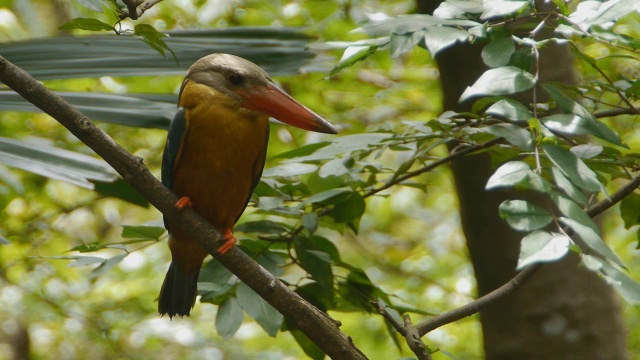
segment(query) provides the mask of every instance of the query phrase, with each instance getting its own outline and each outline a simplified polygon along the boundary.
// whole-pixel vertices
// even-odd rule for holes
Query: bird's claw
[[[224,233],[225,241],[222,246],[219,247],[217,251],[217,255],[223,255],[227,253],[237,242],[237,239],[231,230],[227,229]]]
[[[189,197],[185,196],[183,197],[182,197],[176,202],[175,207],[179,210],[181,210],[187,207],[191,207],[192,205],[192,203]]]

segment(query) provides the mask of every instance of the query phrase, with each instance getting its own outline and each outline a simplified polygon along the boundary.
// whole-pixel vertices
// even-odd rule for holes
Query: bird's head
[[[243,58],[227,54],[213,54],[204,57],[195,62],[189,69],[183,85],[190,81],[208,86],[238,101],[241,107],[270,116],[278,120],[302,129],[318,132],[336,134],[337,130],[327,121],[294,99],[274,84],[268,74],[257,65]]]

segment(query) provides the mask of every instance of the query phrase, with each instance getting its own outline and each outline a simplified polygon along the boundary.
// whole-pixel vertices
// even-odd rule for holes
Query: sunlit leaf
[[[509,120],[515,122],[525,122],[529,120],[532,116],[532,115],[528,108],[521,103],[517,101],[510,99],[503,99],[491,105],[484,113]]]
[[[407,33],[392,33],[390,39],[390,53],[391,57],[395,58],[405,54],[423,40],[425,32],[424,30],[416,30],[418,31]]]
[[[569,115],[552,117],[548,126],[545,122],[545,126],[555,127],[559,132],[566,131],[567,133],[590,134],[617,145],[623,146],[619,137],[616,133],[603,123],[597,120],[588,110],[565,94],[561,89],[551,84],[546,83],[541,86],[556,102],[563,111]]]
[[[495,68],[508,65],[511,57],[515,51],[515,45],[511,37],[502,37],[488,43],[483,49],[481,55],[484,63],[491,68]]]
[[[509,187],[514,186],[526,178],[528,173],[531,169],[527,163],[519,161],[511,161],[500,166],[489,179],[485,188],[488,190],[497,187]]]
[[[491,18],[502,17],[512,14],[522,9],[528,5],[529,1],[517,1],[495,0],[482,1],[483,7],[483,12],[480,17],[483,21]]]
[[[569,250],[569,246],[571,242],[570,238],[565,235],[557,233],[551,233],[544,231],[536,231],[529,234],[522,239],[517,269],[521,269],[530,264],[541,262],[555,261],[563,257]]]
[[[466,88],[459,100],[461,102],[475,96],[488,95],[503,95],[514,94],[532,88],[536,83],[535,78],[531,73],[512,66],[506,66],[488,70],[481,75],[472,86]]]
[[[318,204],[327,205],[337,203],[345,200],[350,194],[353,190],[350,188],[338,188],[321,192],[313,195],[306,199],[302,204]]]
[[[640,304],[640,284],[626,274],[615,267],[602,261],[602,271],[605,276],[605,280],[616,289],[619,293],[629,304],[636,305]]]
[[[425,29],[424,38],[425,44],[432,55],[436,55],[440,51],[449,47],[457,43],[461,43],[465,41],[469,38],[469,33],[465,30],[447,26],[431,26]]]
[[[584,190],[592,192],[605,191],[603,186],[598,179],[595,173],[580,159],[570,151],[552,143],[545,142],[542,145],[543,150],[547,156],[562,172],[573,183]]]
[[[620,258],[607,246],[598,233],[591,228],[575,220],[564,217],[560,217],[559,220],[562,224],[566,225],[572,228],[588,247],[593,250],[604,256],[609,260],[622,267],[625,268],[624,264]]]
[[[523,150],[533,150],[534,143],[531,138],[531,134],[525,129],[516,125],[507,123],[502,123],[488,126],[482,129],[482,130],[490,133],[498,137],[503,137],[506,141],[515,146]]]
[[[554,180],[557,187],[561,190],[573,200],[582,205],[582,206],[586,206],[588,203],[588,199],[584,192],[572,183],[564,174],[560,169],[556,167],[552,167],[551,169]]]
[[[375,53],[378,47],[374,46],[362,45],[352,46],[346,48],[342,57],[340,61],[332,68],[330,72],[330,76],[334,75],[341,71],[342,69],[347,68],[352,66],[356,63],[365,59],[374,53]]]
[[[265,169],[262,176],[267,177],[284,177],[297,176],[307,174],[316,171],[318,167],[316,165],[304,163],[298,163],[290,162],[273,167]]]
[[[512,228],[519,231],[531,231],[539,229],[549,224],[553,220],[553,216],[548,211],[541,207],[528,201],[518,200],[506,200],[499,207],[500,216],[505,219]]]
[[[582,144],[571,147],[570,150],[572,152],[577,156],[582,159],[589,159],[595,157],[603,152],[604,148],[600,145],[588,144]]]
[[[103,12],[102,5],[102,1],[104,0],[77,0],[78,3],[84,7],[90,10],[102,13]]]

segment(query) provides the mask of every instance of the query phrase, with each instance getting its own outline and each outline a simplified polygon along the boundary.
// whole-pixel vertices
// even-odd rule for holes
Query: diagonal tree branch
[[[472,315],[479,312],[483,308],[499,299],[509,295],[521,287],[523,283],[529,279],[544,263],[537,263],[526,267],[511,280],[499,288],[469,303],[458,308],[439,315],[425,321],[415,326],[421,336],[442,326]],[[590,217],[594,217],[604,212],[633,192],[640,187],[640,173],[609,197],[584,210]]]
[[[0,80],[24,98],[54,118],[111,165],[114,169],[152,204],[168,217],[212,254],[216,253],[217,249],[223,242],[223,236],[191,209],[177,211],[174,206],[178,198],[158,181],[149,171],[143,163],[143,159],[132,155],[96,126],[84,115],[60,97],[45,87],[24,71],[0,56]],[[366,359],[365,355],[354,345],[350,338],[339,330],[335,321],[300,297],[235,246],[229,253],[216,259],[221,263],[292,322],[329,356],[335,359]]]

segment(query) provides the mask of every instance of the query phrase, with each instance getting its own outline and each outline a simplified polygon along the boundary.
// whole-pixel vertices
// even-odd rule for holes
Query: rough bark
[[[543,266],[518,292],[491,305],[480,313],[486,359],[626,359],[625,328],[618,300],[612,289],[595,274],[580,267],[576,256],[568,256],[564,260]],[[484,187],[493,170],[488,154],[457,158],[452,165],[460,207],[460,216],[476,278],[479,295],[483,295],[497,288],[514,276],[522,235],[513,231],[498,215],[498,204],[514,195],[508,191],[485,191]],[[457,102],[464,88],[471,85],[486,70],[480,56],[480,46],[460,45],[440,53],[436,59],[440,70],[444,110],[464,111],[469,109]],[[574,84],[571,55],[566,47],[553,47],[541,51],[541,78]],[[419,12],[431,13],[440,2],[418,1]]]

